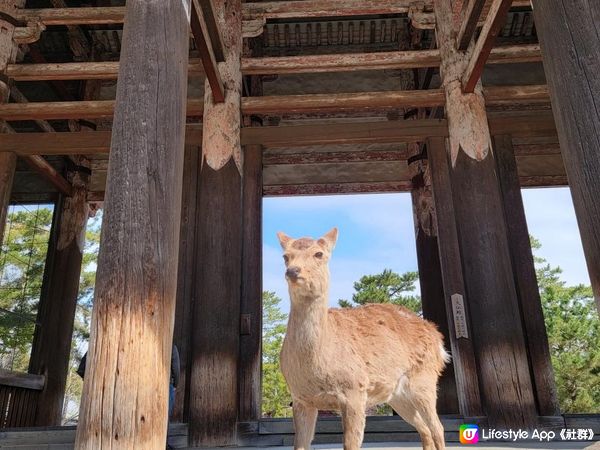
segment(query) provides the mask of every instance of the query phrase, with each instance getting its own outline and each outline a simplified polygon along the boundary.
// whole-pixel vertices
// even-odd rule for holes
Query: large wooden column
[[[10,89],[4,76],[8,64],[15,62],[17,50],[17,46],[13,40],[14,25],[0,18],[0,104],[9,101]],[[3,235],[10,198],[16,164],[16,156],[14,153],[0,152],[0,246],[3,241]],[[0,0],[0,9],[9,10],[13,7],[20,8],[25,5],[25,0]],[[0,133],[5,133],[4,123],[0,121]]]
[[[419,159],[410,163],[409,168],[411,172],[412,188],[411,192],[415,230],[416,244],[423,316],[437,325],[440,332],[444,335],[445,346],[449,351],[451,347],[446,308],[438,245],[437,228],[429,168],[426,160]],[[459,410],[453,362],[448,364],[439,381],[437,406],[439,414],[458,414]]]
[[[242,156],[240,144],[240,125],[241,84],[240,58],[242,46],[241,21],[241,1],[213,2],[216,20],[222,33],[225,61],[217,64],[225,87],[225,102],[215,103],[207,80],[205,87],[205,101],[203,123],[202,165],[199,178],[196,248],[197,282],[193,319],[190,391],[189,432],[190,446],[222,446],[235,444],[239,402],[239,370],[238,361],[240,346],[240,309],[242,253]]]
[[[471,320],[472,339],[477,362],[483,407],[490,425],[496,427],[533,426],[538,420],[518,298],[514,280],[502,199],[480,83],[472,94],[462,93],[461,80],[467,65],[467,59],[455,49],[456,33],[453,29],[450,0],[434,0],[438,46],[442,58],[441,73],[446,96],[446,112],[449,128],[449,175],[460,254]]]
[[[506,222],[508,230],[511,258],[526,338],[534,388],[537,402],[539,415],[546,416],[558,416],[560,412],[548,341],[528,229],[525,214],[521,193],[521,189],[511,136],[494,136],[494,146],[498,176],[502,193]]]
[[[185,129],[189,32],[189,1],[166,2],[149,0],[129,0],[127,4],[109,166],[89,351],[76,442],[76,449],[164,449],[166,440],[168,391],[177,276]]]
[[[29,367],[29,373],[44,375],[46,379],[45,385],[39,396],[35,420],[35,426],[61,426],[62,411],[70,358],[73,328],[78,297],[81,268],[85,243],[85,234],[88,215],[87,194],[88,174],[84,172],[69,172],[67,176],[73,187],[73,195],[69,197],[61,195],[56,205],[55,213],[46,263]]]
[[[597,30],[600,17],[600,2],[593,0],[533,0],[535,24],[541,46],[544,68],[547,80],[563,158],[576,213],[589,273],[598,309],[600,310],[600,208],[600,185],[598,179],[600,172],[600,109],[598,105],[600,94],[600,35]]]

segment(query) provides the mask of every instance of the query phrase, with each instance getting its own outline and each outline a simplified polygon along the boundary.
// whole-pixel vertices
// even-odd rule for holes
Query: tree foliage
[[[264,291],[263,296],[263,330],[262,353],[262,414],[266,417],[291,417],[291,397],[280,367],[280,353],[286,329],[287,314],[281,311],[280,306],[282,300],[274,292]]]
[[[562,272],[561,267],[553,267],[542,258],[536,257],[536,269],[545,320],[560,406],[563,413],[600,413],[600,322],[595,304],[591,287],[582,285],[570,286],[559,278]],[[532,247],[537,251],[541,246],[537,240],[532,239]]]
[[[50,207],[44,207],[28,209],[22,207],[9,212],[0,261],[0,367],[10,370],[26,372],[28,367],[42,282],[53,212]]]
[[[415,285],[419,277],[418,272],[407,272],[399,274],[389,269],[385,269],[380,274],[362,276],[359,281],[354,283],[355,292],[351,301],[341,299],[338,304],[342,307],[350,307],[375,303],[389,303],[404,306],[420,315],[422,311],[420,296],[414,294],[415,289]]]

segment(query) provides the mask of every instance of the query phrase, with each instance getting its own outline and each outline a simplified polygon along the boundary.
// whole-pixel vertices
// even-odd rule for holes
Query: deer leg
[[[295,400],[293,402],[293,418],[295,431],[294,442],[294,450],[310,450],[311,443],[313,439],[318,411],[317,408],[312,407]]]
[[[436,410],[437,394],[437,375],[433,376],[428,376],[423,375],[415,380],[411,380],[408,396],[412,404],[427,426],[430,432],[434,442],[436,450],[445,450],[444,429]]]
[[[397,396],[389,401],[390,406],[408,423],[416,429],[422,439],[423,450],[436,450],[436,448],[430,431],[429,430],[428,426],[409,400]]]
[[[344,436],[344,450],[360,450],[363,440],[366,417],[366,399],[361,397],[362,398],[351,399],[342,406],[342,416]]]

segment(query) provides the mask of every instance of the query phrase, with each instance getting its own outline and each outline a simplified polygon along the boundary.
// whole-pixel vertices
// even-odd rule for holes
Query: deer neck
[[[287,332],[287,337],[296,350],[303,353],[307,356],[311,354],[319,354],[323,346],[327,339],[328,327],[327,319],[328,315],[328,302],[327,295],[309,300],[292,299]]]

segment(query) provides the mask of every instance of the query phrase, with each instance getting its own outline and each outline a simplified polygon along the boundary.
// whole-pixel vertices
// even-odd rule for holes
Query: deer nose
[[[287,277],[294,281],[297,279],[299,274],[301,270],[299,267],[295,266],[290,266],[286,271],[286,277]]]

